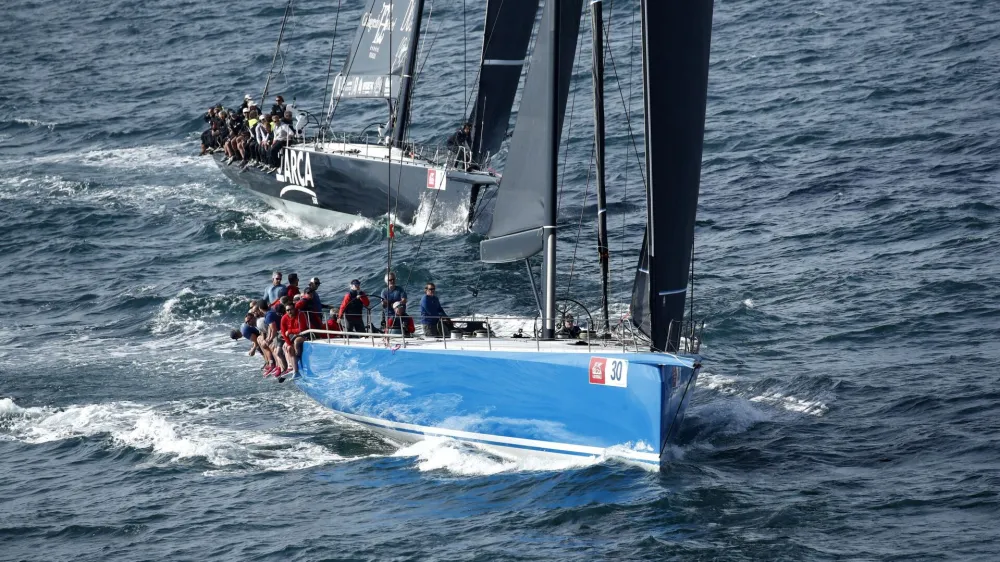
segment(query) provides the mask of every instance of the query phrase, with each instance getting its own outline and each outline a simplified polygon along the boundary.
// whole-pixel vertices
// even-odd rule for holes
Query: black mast
[[[550,199],[556,202],[558,195],[558,159],[562,121],[559,109],[560,72],[559,59],[560,53],[559,36],[561,24],[560,9],[560,0],[547,0],[551,24],[549,48],[550,88],[548,93],[549,115],[551,119],[550,130],[550,162],[546,187],[550,190]],[[556,283],[556,237],[557,205],[550,205],[547,210],[546,220],[542,227],[544,244],[543,267],[544,306],[542,317],[542,339],[555,339]]]
[[[591,0],[591,21],[592,25],[593,57],[592,69],[593,75],[595,126],[595,152],[597,192],[598,234],[598,253],[601,270],[603,327],[606,334],[610,331],[608,301],[609,253],[606,210],[605,161],[605,127],[603,95],[604,85],[603,79],[604,69],[602,0]]]
[[[408,8],[416,9],[413,17],[412,40],[401,79],[401,89],[395,119],[393,131],[393,146],[401,146],[404,137],[409,118],[411,96],[417,59],[417,55],[424,4],[424,0],[413,0]],[[409,13],[402,16],[405,22]],[[402,31],[411,31],[404,28]]]
[[[647,237],[649,297],[652,348],[660,350],[674,351],[678,349],[688,280],[699,189],[707,93],[708,68],[712,22],[713,0],[641,0],[646,155],[647,201]]]

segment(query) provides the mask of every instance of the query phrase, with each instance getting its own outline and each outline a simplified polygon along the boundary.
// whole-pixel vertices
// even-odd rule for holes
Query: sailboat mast
[[[400,146],[404,138],[409,117],[412,88],[416,68],[417,56],[424,4],[424,0],[413,0],[411,6],[415,11],[413,23],[413,39],[407,57],[406,65],[401,76],[401,92],[396,113],[396,119],[393,131],[393,146]]]
[[[545,7],[550,11],[549,50],[550,86],[548,90],[549,116],[552,120],[550,128],[550,155],[549,177],[546,179],[552,202],[557,200],[558,173],[558,159],[561,131],[561,121],[559,107],[560,74],[563,70],[560,66],[560,40],[559,36],[561,24],[560,9],[560,0],[547,0]],[[546,220],[543,226],[544,244],[543,268],[544,276],[544,305],[542,321],[542,339],[555,339],[556,283],[556,237],[557,205],[550,205],[546,210]]]
[[[593,61],[592,65],[594,96],[595,158],[597,193],[598,233],[598,252],[601,271],[603,327],[605,334],[610,331],[608,301],[609,255],[606,206],[605,163],[605,119],[603,97],[604,86],[603,17],[602,8],[604,0],[592,0],[590,5],[591,9],[592,38],[593,44]]]

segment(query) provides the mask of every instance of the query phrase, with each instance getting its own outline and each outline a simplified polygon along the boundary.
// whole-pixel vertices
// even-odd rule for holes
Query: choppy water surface
[[[1000,349],[1000,295],[996,246],[1000,221],[1000,9],[988,1],[717,2],[697,248],[696,313],[707,320],[707,363],[670,470],[656,474],[613,461],[567,466],[511,462],[441,441],[402,447],[334,416],[289,387],[261,379],[254,360],[225,336],[276,267],[323,278],[328,296],[355,275],[374,287],[386,252],[379,226],[363,220],[343,231],[318,229],[270,209],[225,179],[195,147],[204,107],[260,91],[284,4],[153,2],[142,3],[18,2],[1,21],[0,96],[0,274],[7,280],[6,305],[0,316],[0,558],[13,560],[618,559],[993,559],[1000,511]],[[528,313],[533,305],[518,268],[478,267],[476,241],[453,224],[459,210],[429,210],[400,232],[394,255],[411,287],[433,278],[449,310]],[[626,296],[642,227],[639,169],[630,162],[622,99],[640,109],[631,7],[621,0],[611,10],[613,56],[624,94],[609,80],[610,161],[614,294]],[[414,109],[414,139],[439,143],[464,116],[465,83],[473,83],[481,2],[469,2],[467,41],[458,4],[436,2],[424,46],[431,48]],[[585,79],[574,87],[564,188],[561,285],[586,302],[596,304],[593,197],[588,185],[590,94]],[[298,2],[278,91],[313,109],[320,106],[336,6],[331,2]],[[383,117],[381,105],[342,110],[342,127],[356,130]],[[340,29],[359,11],[358,2],[345,2]],[[573,259],[580,209],[586,218]]]

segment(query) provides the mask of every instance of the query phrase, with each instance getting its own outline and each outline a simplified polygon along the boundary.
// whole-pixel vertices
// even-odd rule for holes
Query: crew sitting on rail
[[[276,171],[280,164],[280,150],[294,143],[299,131],[295,131],[293,124],[295,116],[291,107],[285,104],[281,95],[277,96],[269,114],[264,114],[249,94],[246,94],[238,110],[228,111],[220,105],[209,109],[204,118],[210,127],[201,135],[201,155],[223,149],[227,157],[224,161],[227,165],[239,161],[244,169],[254,166],[268,173]],[[288,125],[282,130],[281,124]]]
[[[253,315],[255,319],[255,326],[261,334],[265,334],[265,325],[264,318],[267,312],[266,306],[264,302],[259,300],[252,300],[249,309],[248,314]]]
[[[389,334],[402,334],[406,337],[410,337],[415,331],[415,327],[413,318],[406,314],[405,304],[401,301],[398,301],[393,304],[394,315],[387,317],[387,329]]]
[[[230,337],[234,340],[245,338],[251,342],[251,347],[248,353],[251,356],[255,355],[258,348],[261,352],[265,363],[262,369],[265,376],[276,374],[274,370],[276,367],[271,351],[264,343],[263,338],[256,327],[256,318],[254,314],[249,313],[245,316],[245,320],[239,330],[233,330]]]
[[[280,325],[281,319],[285,314],[285,306],[279,302],[267,311],[264,320],[265,328],[262,333],[264,338],[264,343],[269,347],[274,358],[277,369],[271,374],[279,374],[287,369],[280,333]]]
[[[269,153],[268,163],[272,168],[276,168],[280,165],[279,156],[280,150],[294,143],[294,132],[289,123],[285,123],[279,114],[272,115],[272,129],[274,132],[274,136]]]
[[[442,337],[449,337],[452,325],[436,294],[436,287],[434,283],[428,282],[425,286],[425,295],[421,298],[420,305],[421,322],[424,336],[433,338]]]
[[[305,338],[300,335],[307,323],[306,315],[293,306],[287,308],[285,316],[281,320],[281,333],[284,344],[285,357],[290,365],[294,375],[298,375],[298,361],[301,356],[302,348]],[[286,368],[281,374],[278,379],[279,382],[284,382],[284,376],[288,374],[289,369]]]
[[[368,296],[360,287],[360,282],[357,278],[350,282],[349,291],[345,294],[338,312],[337,317],[340,323],[340,327],[343,331],[352,332],[366,332],[363,313],[370,303]]]

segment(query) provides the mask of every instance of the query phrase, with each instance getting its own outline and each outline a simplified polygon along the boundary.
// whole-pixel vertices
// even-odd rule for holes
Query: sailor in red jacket
[[[301,357],[302,347],[305,338],[299,335],[308,326],[308,321],[305,313],[295,309],[295,307],[287,307],[285,316],[281,318],[281,335],[284,342],[285,355],[296,376],[298,373],[298,359]],[[288,374],[289,369],[286,369],[279,378],[279,382],[283,382],[283,376]]]
[[[387,329],[389,334],[398,334],[403,333],[405,337],[410,337],[415,331],[415,325],[412,317],[406,314],[405,305],[402,301],[397,301],[392,305],[396,315],[388,317],[387,322]]]
[[[337,317],[344,331],[357,332],[364,332],[366,331],[363,319],[363,311],[369,306],[370,302],[366,293],[360,289],[360,281],[355,279],[350,282],[350,290],[345,294],[338,312]]]

